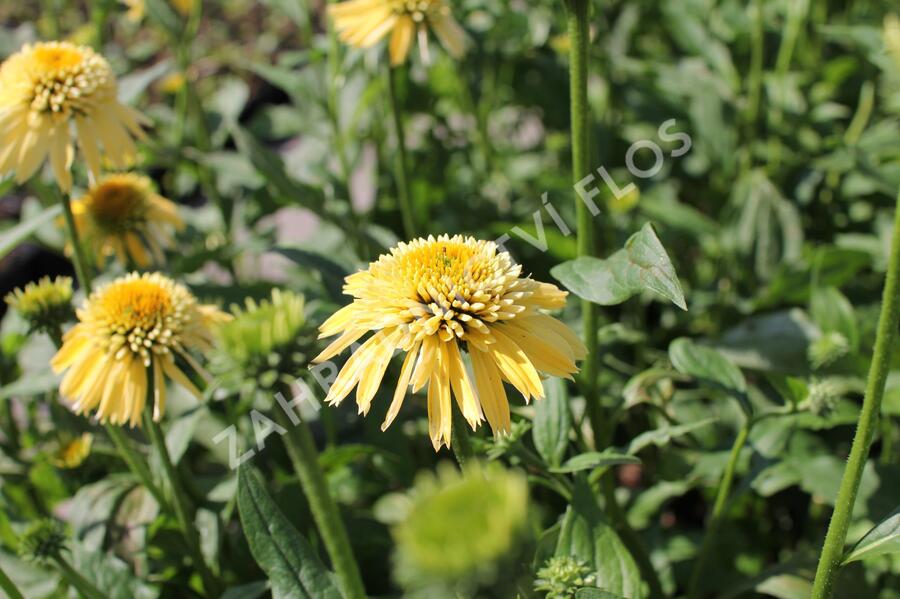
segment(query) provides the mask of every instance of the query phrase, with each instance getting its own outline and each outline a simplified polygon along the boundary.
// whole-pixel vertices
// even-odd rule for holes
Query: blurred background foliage
[[[704,592],[715,596],[805,598],[857,416],[873,341],[895,194],[900,184],[900,75],[885,52],[880,31],[890,3],[789,0],[607,0],[593,3],[590,91],[593,157],[621,187],[633,181],[641,192],[622,202],[605,189],[598,225],[603,255],[611,254],[648,220],[654,223],[686,290],[687,313],[646,296],[602,311],[602,400],[613,417],[615,449],[640,459],[613,466],[581,459],[587,427],[569,439],[568,401],[578,421],[585,406],[575,387],[553,383],[543,404],[515,407],[514,435],[497,441],[478,435],[479,450],[528,474],[530,502],[528,524],[516,523],[522,556],[487,556],[462,587],[427,592],[485,596],[546,596],[551,574],[632,597],[642,594],[633,563],[584,492],[604,468],[616,467],[616,493],[670,594],[685,590],[733,439],[750,414],[782,412],[755,423],[738,459],[735,489],[702,582]],[[27,41],[65,37],[100,44],[120,78],[121,96],[153,120],[140,165],[188,223],[165,267],[204,299],[224,305],[269,297],[274,286],[306,294],[306,321],[315,325],[340,304],[342,278],[401,239],[384,61],[378,52],[347,51],[329,34],[322,1],[292,0],[203,2],[202,11],[164,0],[145,0],[144,11],[115,2],[39,1],[0,5],[0,55],[7,56]],[[558,230],[543,209],[547,253],[529,244],[543,195],[572,227],[575,195],[569,182],[567,47],[562,3],[554,0],[459,0],[452,9],[471,37],[470,51],[459,63],[436,51],[430,66],[414,60],[401,78],[414,207],[420,232],[512,237],[505,245],[536,279],[551,280],[550,267],[575,256],[575,237]],[[83,574],[127,597],[189,597],[198,579],[185,565],[174,525],[119,461],[102,432],[69,413],[55,400],[51,342],[10,313],[3,322],[0,364],[3,433],[0,437],[0,563],[32,597],[61,596],[61,580],[14,557],[25,522],[50,514],[68,523],[72,561]],[[229,444],[216,436],[231,424],[285,516],[320,550],[313,524],[283,447],[274,436],[260,449],[250,409],[272,410],[272,393],[233,376],[201,406],[173,388],[167,441],[197,505],[204,546],[237,598],[263,596],[267,587],[237,518],[237,474],[229,468]],[[344,512],[370,595],[416,594],[410,556],[393,550],[410,531],[390,532],[409,512],[416,473],[451,457],[428,447],[424,402],[411,402],[388,433],[378,430],[389,397],[379,397],[373,418],[358,418],[352,406],[311,412],[330,486]],[[2,293],[45,274],[69,273],[61,230],[46,220],[24,244],[13,228],[53,204],[51,186],[38,178],[23,189],[2,181]],[[853,542],[899,505],[900,352],[895,352],[882,421],[849,536]],[[900,597],[900,561],[890,554],[853,563],[842,573],[838,597]],[[666,153],[662,171],[648,180],[629,175],[624,156],[633,142],[648,139]],[[53,457],[86,432],[97,433],[88,457],[72,468]],[[658,127],[670,118],[693,142],[686,156],[669,156],[680,144],[658,138]],[[565,544],[580,526],[611,543],[603,553]],[[313,335],[305,335],[272,368],[315,354]],[[497,498],[472,490],[455,510],[480,511]],[[711,362],[691,343],[669,344],[683,336],[716,348]],[[405,547],[406,552],[442,552],[438,542]],[[638,153],[638,166],[649,168],[648,153]],[[574,301],[565,318],[576,323]]]

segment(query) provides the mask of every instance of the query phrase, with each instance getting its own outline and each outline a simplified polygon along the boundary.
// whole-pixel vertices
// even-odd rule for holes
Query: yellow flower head
[[[359,48],[370,48],[391,32],[389,51],[392,66],[406,62],[414,37],[418,37],[422,59],[428,61],[428,29],[432,30],[450,54],[455,58],[461,57],[465,50],[466,39],[464,31],[453,17],[445,0],[351,0],[331,5],[329,10],[341,40],[350,45]]]
[[[202,395],[176,361],[184,362],[206,379],[208,375],[191,355],[190,350],[209,351],[213,327],[229,317],[214,306],[201,305],[185,287],[159,273],[143,274],[133,273],[117,279],[94,292],[77,313],[79,323],[65,334],[63,346],[50,362],[56,373],[67,371],[61,382],[60,392],[75,413],[82,414],[95,411],[100,422],[138,425],[147,399],[149,377],[153,377],[153,418],[159,421],[164,411],[166,394],[165,375],[181,385],[200,399]]]
[[[107,256],[114,253],[123,264],[127,264],[129,258],[139,267],[148,267],[154,259],[158,264],[164,261],[163,249],[172,243],[171,229],[181,229],[183,224],[175,204],[154,192],[152,181],[148,177],[134,174],[116,174],[104,178],[90,188],[83,197],[73,202],[72,208],[78,230],[84,239],[91,243],[99,264]]]
[[[117,101],[117,82],[107,61],[90,48],[65,42],[49,42],[25,46],[0,65],[0,177],[14,171],[20,184],[31,177],[49,155],[56,180],[64,191],[70,191],[72,184],[70,169],[74,156],[72,133],[75,133],[88,166],[95,177],[99,177],[101,166],[101,144],[105,155],[115,167],[123,168],[136,154],[132,136],[143,136],[140,126],[142,115]]]
[[[362,271],[347,277],[344,291],[355,299],[320,326],[320,338],[341,334],[314,361],[323,361],[339,353],[371,331],[375,332],[349,359],[331,387],[325,401],[338,405],[357,384],[356,400],[361,414],[367,412],[395,349],[406,352],[398,384],[382,430],[386,429],[396,417],[410,384],[414,393],[426,386],[430,436],[436,450],[451,441],[451,393],[473,430],[486,417],[496,434],[510,430],[510,413],[503,382],[508,382],[527,399],[544,397],[540,373],[566,377],[577,371],[575,362],[585,356],[585,348],[576,335],[562,323],[541,311],[563,308],[567,293],[552,285],[521,276],[521,268],[493,242],[447,235],[403,243]],[[472,375],[464,362],[461,349],[468,353]]]

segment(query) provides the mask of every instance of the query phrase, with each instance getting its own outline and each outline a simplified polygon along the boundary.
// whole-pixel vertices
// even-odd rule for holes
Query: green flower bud
[[[22,557],[28,561],[45,562],[61,554],[66,542],[66,535],[62,524],[54,520],[46,519],[31,523],[28,527],[20,540],[19,552]]]
[[[220,325],[217,331],[217,351],[211,362],[210,367],[217,377],[222,388],[234,392],[244,394],[262,389],[272,389],[280,382],[292,382],[300,372],[305,371],[315,340],[314,334],[306,325],[303,296],[291,292],[274,289],[270,300],[264,300],[258,303],[248,298],[244,307],[232,306],[233,319]]]
[[[546,592],[546,599],[568,599],[575,596],[576,592],[581,588],[591,586],[594,582],[594,576],[591,572],[591,568],[585,563],[570,556],[561,556],[549,558],[537,573],[538,578],[534,582],[534,590]]]
[[[841,396],[841,387],[837,382],[832,379],[824,379],[820,380],[815,380],[810,383],[808,389],[808,395],[805,404],[811,413],[819,417],[828,418],[834,411]]]
[[[528,507],[528,490],[525,476],[517,471],[507,470],[495,463],[484,465],[475,462],[461,473],[448,463],[439,466],[436,476],[428,471],[419,477],[411,494],[407,516],[392,530],[397,544],[397,578],[406,588],[440,583],[451,585],[462,582],[472,584],[494,575],[499,562],[517,551],[526,526]]]
[[[29,323],[32,332],[41,332],[57,336],[62,325],[74,318],[74,311],[72,307],[73,287],[73,280],[68,277],[58,277],[53,281],[48,277],[43,277],[36,283],[29,283],[23,289],[19,288],[8,294],[5,299],[6,303]]]

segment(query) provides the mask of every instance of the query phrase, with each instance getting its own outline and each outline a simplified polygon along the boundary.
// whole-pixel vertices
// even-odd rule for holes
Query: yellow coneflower
[[[100,265],[107,255],[115,254],[122,264],[127,264],[129,258],[139,267],[148,267],[154,259],[158,264],[164,261],[163,249],[172,243],[171,229],[183,229],[183,222],[179,216],[177,206],[169,200],[155,193],[152,181],[147,177],[130,173],[107,176],[89,188],[85,195],[71,203],[77,229],[81,236],[91,245]]]
[[[115,166],[123,169],[136,154],[132,136],[143,136],[140,125],[143,116],[117,100],[117,82],[107,61],[90,48],[65,42],[48,42],[25,46],[0,65],[0,177],[14,171],[20,184],[31,177],[49,155],[56,180],[64,191],[70,191],[72,184],[70,169],[74,156],[72,125],[87,164],[94,176],[99,178],[101,167],[101,144],[105,157]]]
[[[428,61],[428,29],[432,30],[453,58],[460,58],[465,50],[466,37],[464,31],[453,17],[445,0],[350,0],[329,6],[329,12],[333,19],[341,40],[350,45],[359,48],[370,48],[390,33],[389,51],[391,64],[395,66],[405,62],[412,46],[414,37],[418,37],[420,52],[424,60]]]
[[[566,377],[577,371],[575,362],[585,356],[585,348],[576,335],[562,323],[541,311],[563,308],[567,293],[552,285],[521,276],[521,268],[493,242],[447,235],[403,243],[362,271],[347,277],[344,292],[354,297],[354,301],[331,316],[320,328],[320,338],[341,334],[314,360],[321,362],[339,353],[371,331],[377,332],[353,353],[331,387],[325,401],[337,405],[358,385],[356,399],[360,413],[366,413],[396,348],[407,353],[383,430],[395,419],[410,385],[414,393],[426,386],[430,436],[436,450],[451,440],[451,392],[472,429],[486,416],[495,433],[510,430],[509,406],[502,382],[508,382],[527,399],[544,397],[540,373]],[[460,349],[467,350],[474,378],[470,375]]]
[[[76,414],[95,412],[102,423],[138,425],[147,399],[148,377],[153,377],[153,418],[159,421],[164,411],[166,394],[165,377],[169,377],[199,398],[203,395],[175,361],[177,357],[206,379],[208,375],[191,354],[191,350],[209,351],[215,325],[229,318],[214,306],[201,305],[185,287],[158,273],[133,273],[117,279],[94,292],[77,313],[80,322],[65,334],[63,346],[50,362],[56,373],[67,371],[61,383],[60,392]]]

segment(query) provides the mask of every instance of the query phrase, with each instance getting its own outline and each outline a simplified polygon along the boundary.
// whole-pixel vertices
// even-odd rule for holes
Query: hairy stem
[[[301,420],[294,422],[280,409],[276,409],[276,418],[287,431],[283,436],[287,450],[306,496],[314,519],[336,573],[341,588],[346,599],[364,599],[366,595],[360,572],[352,550],[348,535],[337,506],[330,494],[325,476],[318,462],[318,452],[311,432],[306,423]]]
[[[855,434],[818,564],[812,594],[813,599],[825,599],[832,596],[834,584],[841,564],[849,524],[867,457],[878,421],[886,382],[900,318],[900,194],[898,194],[892,242],[873,356],[869,371],[863,404]]]
[[[460,467],[465,467],[467,463],[476,458],[472,445],[471,437],[467,422],[458,410],[452,410],[451,448]]]
[[[105,428],[118,453],[135,476],[140,480],[143,485],[153,496],[162,509],[171,510],[169,503],[161,488],[157,485],[145,460],[135,449],[130,441],[118,425],[107,424]]]

